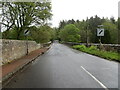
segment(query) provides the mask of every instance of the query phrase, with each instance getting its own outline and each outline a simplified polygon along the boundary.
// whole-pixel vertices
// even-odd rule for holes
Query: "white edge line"
[[[102,83],[94,76],[89,72],[82,66],[80,67],[88,74],[97,82],[106,90],[110,90]]]

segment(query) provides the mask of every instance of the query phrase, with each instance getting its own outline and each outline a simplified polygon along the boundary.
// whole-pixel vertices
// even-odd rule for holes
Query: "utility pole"
[[[89,43],[88,45],[89,41],[88,31],[89,29],[89,24],[87,25],[86,34],[86,45],[88,48]]]
[[[1,23],[0,26],[0,39],[2,39],[1,27]]]

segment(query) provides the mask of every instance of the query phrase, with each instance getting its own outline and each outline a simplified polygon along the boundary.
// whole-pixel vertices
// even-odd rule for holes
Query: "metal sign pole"
[[[27,56],[28,54],[28,35],[27,37]]]
[[[102,45],[101,40],[101,35],[100,37],[100,50]]]
[[[102,49],[102,38],[100,37],[104,36],[104,30],[103,25],[98,25],[99,28],[97,28],[97,35],[99,38],[100,45],[100,49]]]
[[[26,55],[28,55],[28,39],[26,35]]]
[[[26,37],[26,54],[27,56],[29,52],[28,49],[28,36],[30,32],[30,31],[26,29],[24,32],[24,34]]]

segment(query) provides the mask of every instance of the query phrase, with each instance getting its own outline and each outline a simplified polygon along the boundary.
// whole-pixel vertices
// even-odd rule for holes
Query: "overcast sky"
[[[92,16],[98,15],[98,16],[102,18],[102,17],[106,17],[111,18],[109,17],[114,16],[117,20],[118,14],[118,3],[120,0],[52,0],[52,11],[53,15],[52,20],[53,27],[58,27],[60,21],[63,20],[76,19],[74,20],[80,19],[78,20],[86,19],[86,17],[90,18]]]

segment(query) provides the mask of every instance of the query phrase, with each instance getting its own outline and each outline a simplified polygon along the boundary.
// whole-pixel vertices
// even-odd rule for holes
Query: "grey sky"
[[[51,26],[56,27],[59,25],[60,20],[64,20],[75,19],[75,20],[80,19],[78,20],[86,19],[86,17],[90,18],[92,16],[98,15],[99,17],[103,17],[107,18],[106,17],[110,18],[111,16],[115,17],[116,20],[118,16],[118,4],[119,0],[52,0],[52,10],[53,16],[52,21],[51,21],[53,25]]]

